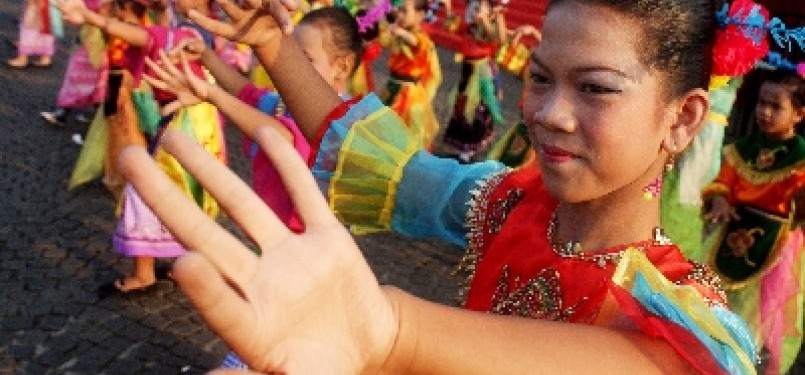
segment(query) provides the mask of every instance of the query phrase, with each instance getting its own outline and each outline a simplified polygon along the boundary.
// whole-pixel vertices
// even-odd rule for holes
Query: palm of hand
[[[283,32],[276,19],[277,15],[272,13],[272,7],[278,10],[281,5],[277,1],[267,0],[268,5],[262,5],[261,3],[251,4],[255,1],[250,1],[242,8],[233,4],[228,0],[222,0],[218,3],[229,16],[230,22],[226,23],[210,19],[197,12],[191,12],[189,15],[192,20],[211,32],[222,36],[232,41],[247,44],[256,47],[266,45],[280,36]]]
[[[256,256],[236,238],[207,216],[192,202],[185,197],[141,149],[126,150],[121,157],[124,172],[159,218],[186,247],[195,250],[180,258],[174,267],[173,276],[210,327],[256,371],[313,374],[354,374],[379,368],[390,354],[397,332],[397,316],[390,299],[382,290],[354,242],[344,228],[333,216],[304,163],[290,144],[267,125],[256,130],[253,138],[276,164],[305,226],[304,233],[296,234],[289,231],[243,181],[180,131],[166,130],[162,144],[218,201],[243,230],[262,250],[262,256]]]
[[[360,374],[374,355],[375,348],[383,348],[385,339],[391,335],[391,328],[395,326],[393,311],[384,297],[359,251],[340,224],[322,233],[288,238],[276,245],[277,249],[265,253],[259,261],[255,275],[245,286],[244,294],[254,310],[256,325],[241,327],[249,345],[232,346],[255,370],[307,374],[322,373],[323,368],[327,374]],[[272,284],[280,288],[266,288]]]

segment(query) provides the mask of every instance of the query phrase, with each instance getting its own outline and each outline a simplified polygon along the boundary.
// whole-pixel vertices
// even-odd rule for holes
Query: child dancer
[[[57,107],[54,111],[40,112],[40,116],[50,124],[59,126],[63,125],[67,117],[74,109],[93,108],[105,99],[109,68],[105,42],[103,38],[103,32],[95,26],[83,25],[79,32],[79,46],[70,56],[62,85],[57,98]],[[98,4],[91,2],[86,2],[88,7],[93,10],[105,15],[109,14],[111,0],[103,0]],[[75,118],[80,122],[88,122],[86,115],[81,114]]]
[[[252,134],[260,126],[269,125],[293,145],[298,154],[305,160],[309,157],[310,147],[299,129],[289,116],[275,91],[267,89],[258,89],[245,78],[226,66],[224,62],[207,49],[201,49],[198,42],[192,42],[184,49],[201,54],[201,59],[213,75],[220,86],[210,84],[191,76],[170,67],[168,61],[163,59],[162,64],[168,68],[163,70],[155,66],[154,71],[159,74],[159,79],[145,77],[154,86],[173,92],[178,97],[189,98],[180,104],[185,105],[200,100],[209,101],[221,109],[224,114],[246,134]],[[293,36],[321,77],[342,97],[344,85],[356,66],[363,46],[357,24],[346,9],[330,7],[316,9],[305,15],[293,32]],[[297,233],[303,232],[304,225],[294,211],[292,202],[276,169],[264,153],[258,152],[257,145],[253,144],[250,153],[253,158],[253,187],[255,192],[288,228]],[[230,353],[221,366],[225,368],[247,368],[235,353]],[[257,112],[248,106],[259,109],[262,113]],[[234,92],[241,101],[235,100]]]
[[[372,66],[373,62],[379,58],[382,53],[383,47],[379,40],[381,24],[385,20],[378,20],[370,24],[366,24],[361,26],[360,32],[364,42],[361,58],[355,72],[350,78],[348,85],[348,91],[351,96],[363,96],[375,91],[376,88]],[[356,20],[366,16],[369,9],[372,9],[372,1],[363,1],[364,8],[358,10],[355,14]]]
[[[493,57],[498,45],[504,42],[507,35],[504,14],[505,8],[494,0],[470,0],[467,6],[467,18],[466,35],[461,47],[463,59],[459,84],[452,94],[454,99],[453,112],[444,135],[444,141],[458,151],[458,157],[461,162],[470,162],[476,153],[486,147],[493,137],[493,128],[504,123],[500,106],[500,95],[496,80],[497,69]]]
[[[397,10],[395,22],[389,25],[388,31],[392,37],[389,60],[390,79],[387,83],[384,102],[402,117],[403,121],[416,133],[420,135],[422,144],[425,149],[430,149],[440,128],[433,107],[432,100],[441,81],[441,71],[434,44],[421,27],[429,5],[427,0],[405,0]]]
[[[796,201],[801,197],[805,183],[805,138],[796,134],[796,126],[805,119],[805,80],[792,71],[777,70],[769,73],[761,85],[754,115],[761,130],[725,147],[722,167],[715,181],[705,189],[704,196],[708,209],[703,218],[714,223],[725,223],[711,237],[712,264],[725,283],[730,304],[747,322],[755,333],[757,342],[768,353],[765,374],[785,374],[797,356],[802,339],[803,297],[803,275],[805,260],[802,256],[803,234],[794,219]]]
[[[246,134],[251,134],[256,126],[271,124],[291,142],[304,161],[308,159],[310,146],[294,122],[276,91],[269,89],[259,89],[245,77],[231,68],[202,43],[191,41],[178,47],[176,51],[186,51],[198,56],[215,79],[216,85],[191,77],[187,78],[177,70],[158,70],[160,80],[145,77],[152,85],[172,92],[178,97],[194,97],[194,100],[185,100],[181,105],[207,100],[216,106]],[[356,22],[346,9],[329,7],[314,10],[304,16],[294,30],[293,36],[319,74],[343,98],[347,98],[344,89],[349,77],[355,69],[362,52],[362,43]],[[303,231],[303,225],[295,213],[290,199],[275,168],[269,161],[264,153],[259,152],[256,144],[250,141],[247,146],[249,155],[252,159],[252,179],[254,191],[277,215],[292,230],[299,232]],[[263,113],[258,113],[245,105],[258,109]],[[169,72],[179,76],[169,77]],[[271,116],[276,120],[268,119],[266,115]],[[189,83],[185,87],[180,83]]]
[[[52,57],[55,52],[55,33],[60,32],[55,28],[60,26],[53,23],[51,16],[51,9],[49,0],[26,0],[24,10],[20,25],[18,48],[18,55],[14,58],[7,61],[8,65],[13,68],[24,68],[29,66],[29,56],[39,56],[38,61],[34,63],[34,66],[41,67],[50,67],[52,63]]]
[[[487,155],[487,160],[496,160],[512,168],[529,167],[534,167],[532,164],[536,163],[536,153],[529,137],[527,128],[521,116],[517,123],[513,125],[493,143]],[[535,39],[538,44],[541,39],[541,33],[534,27],[530,25],[522,25],[511,32],[511,43],[516,46],[523,37],[531,37]],[[526,62],[525,67],[521,74],[524,84],[520,104],[521,110],[530,86],[528,63]]]
[[[705,267],[688,261],[661,233],[658,201],[644,201],[642,189],[660,177],[670,156],[684,149],[700,128],[709,107],[706,90],[714,29],[713,6],[698,0],[553,0],[548,10],[540,46],[532,54],[531,87],[524,106],[525,120],[540,158],[541,176],[532,169],[510,170],[493,161],[462,166],[413,147],[419,142],[397,116],[372,96],[345,104],[317,78],[294,42],[283,34],[264,10],[282,8],[280,1],[248,1],[249,8],[231,9],[232,25],[194,16],[194,20],[233,39],[252,45],[306,135],[319,145],[313,168],[330,201],[320,198],[316,183],[285,141],[265,126],[255,130],[255,137],[277,165],[307,227],[303,234],[291,234],[226,167],[216,163],[179,131],[166,133],[165,146],[203,180],[246,232],[264,251],[260,258],[182,197],[137,148],[125,153],[123,161],[146,200],[181,239],[199,250],[179,260],[173,274],[207,323],[258,372],[329,373],[521,374],[534,372],[619,374],[636,373],[754,374],[754,347],[743,324],[727,308],[719,283]],[[381,288],[353,241],[327,208],[328,204],[344,222],[356,222],[424,237],[437,236],[467,247],[468,292],[463,310],[428,303],[393,288]]]
[[[175,128],[187,132],[210,153],[220,160],[224,159],[224,143],[218,114],[214,106],[207,103],[201,103],[159,120],[159,106],[163,107],[175,98],[170,93],[154,89],[153,100],[145,96],[134,97],[140,126],[150,139],[150,147],[155,159],[169,177],[211,217],[217,216],[218,206],[205,190],[189,175],[173,157],[156,147],[156,137],[163,128]],[[128,277],[114,281],[113,286],[117,292],[145,291],[156,284],[154,257],[175,257],[183,253],[184,249],[159,222],[141,201],[133,189],[126,187],[123,198],[123,211],[113,238],[113,244],[116,250],[127,256],[135,258],[134,267]],[[132,74],[134,87],[138,87],[143,73],[147,71],[145,64],[145,57],[157,58],[161,51],[170,50],[186,39],[200,39],[212,47],[213,39],[211,34],[186,21],[173,28],[162,26],[141,27],[103,16],[87,8],[82,0],[59,0],[58,5],[67,20],[75,24],[91,24],[99,27],[107,33],[119,37],[129,44],[129,64],[128,69]],[[174,3],[176,12],[185,15],[191,11],[206,15],[210,14],[210,0],[179,0]],[[194,75],[205,77],[200,63],[194,61],[191,65]],[[110,288],[104,287],[102,292]]]

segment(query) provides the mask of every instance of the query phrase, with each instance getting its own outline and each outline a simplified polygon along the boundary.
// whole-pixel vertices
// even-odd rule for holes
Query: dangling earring
[[[662,173],[653,181],[647,185],[642,189],[643,193],[643,197],[646,201],[650,201],[660,196],[662,191],[663,178],[664,174],[668,173],[673,170],[675,163],[676,146],[672,146],[672,150],[669,154],[669,157],[664,166],[664,173]]]
[[[665,173],[669,173],[674,169],[675,165],[675,158],[677,151],[676,146],[672,146],[672,149],[666,162],[664,168]]]
[[[647,185],[642,189],[643,193],[643,197],[645,201],[650,201],[660,196],[662,187],[664,173],[660,173],[656,179]]]

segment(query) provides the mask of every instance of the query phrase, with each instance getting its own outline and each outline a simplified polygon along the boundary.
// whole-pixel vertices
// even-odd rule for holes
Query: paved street
[[[32,68],[23,71],[0,67],[0,168],[0,289],[0,374],[199,374],[218,365],[228,349],[203,324],[173,283],[162,280],[154,293],[136,297],[97,299],[95,291],[98,286],[128,272],[131,263],[111,250],[110,237],[114,227],[114,203],[99,182],[68,192],[65,187],[80,147],[71,141],[72,134],[86,132],[86,126],[70,122],[66,128],[54,128],[38,118],[39,111],[51,109],[55,102],[72,39],[60,42],[54,66],[50,69]],[[448,302],[455,296],[457,280],[449,275],[462,253],[460,249],[435,241],[414,241],[387,234],[360,237],[358,241],[382,283],[397,285],[427,299]],[[16,40],[20,1],[1,1],[0,6],[0,40]],[[233,169],[246,176],[246,165],[237,152],[231,152]],[[15,50],[9,42],[0,44],[0,57],[4,60],[14,56]],[[512,104],[519,98],[519,83],[507,76]],[[240,136],[232,129],[228,129],[230,150],[238,150]],[[457,72],[446,69],[445,82],[455,82]],[[442,57],[446,67],[452,65],[452,55],[444,53]],[[444,88],[437,103],[444,103],[446,92]],[[516,118],[514,107],[509,107],[509,117]],[[446,108],[439,107],[440,116],[446,116]],[[378,75],[378,82],[385,82],[384,75]]]

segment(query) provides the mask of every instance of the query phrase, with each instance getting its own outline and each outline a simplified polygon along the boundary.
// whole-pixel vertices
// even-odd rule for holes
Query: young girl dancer
[[[7,61],[8,65],[13,68],[24,68],[29,66],[29,56],[39,56],[39,60],[33,64],[38,67],[50,67],[52,63],[52,57],[55,52],[55,34],[58,30],[54,29],[61,26],[58,24],[54,24],[51,15],[51,8],[49,0],[26,0],[25,6],[20,24],[19,39],[17,47],[18,51],[18,55],[14,58]]]
[[[154,90],[152,99],[145,95],[135,97],[138,120],[140,127],[150,140],[150,147],[156,161],[168,176],[211,217],[215,217],[219,211],[215,201],[182,167],[175,159],[156,146],[156,136],[165,128],[176,128],[188,133],[211,154],[221,161],[225,158],[223,135],[217,109],[208,103],[201,103],[159,120],[159,106],[164,106],[175,98],[170,93],[160,90]],[[171,258],[183,254],[184,249],[161,224],[141,201],[133,189],[127,186],[123,193],[122,214],[113,238],[113,245],[117,251],[135,259],[134,268],[128,277],[115,281],[113,286],[118,292],[144,291],[156,284],[155,257]],[[145,57],[156,59],[161,51],[171,50],[185,39],[198,39],[213,47],[213,35],[188,22],[179,23],[178,27],[153,26],[143,27],[103,16],[87,8],[82,0],[59,0],[57,4],[67,20],[75,24],[89,24],[97,26],[109,34],[121,38],[129,45],[127,52],[129,56],[127,70],[131,73],[134,87],[138,87],[143,73],[147,71],[145,64]],[[191,11],[206,15],[210,14],[210,0],[179,0],[174,3],[176,12],[185,15]],[[196,76],[205,77],[199,62],[192,62],[192,70]]]
[[[463,166],[416,149],[415,137],[395,114],[372,97],[345,104],[319,80],[313,79],[300,51],[264,10],[281,11],[280,1],[249,1],[246,7],[231,11],[232,25],[194,16],[210,30],[252,45],[292,111],[305,134],[320,144],[312,166],[337,218],[420,236],[437,236],[468,246],[467,269],[470,273],[464,310],[435,305],[389,287],[382,289],[342,225],[333,218],[316,185],[287,143],[265,126],[254,135],[284,177],[307,231],[292,235],[237,178],[177,131],[168,133],[163,142],[213,193],[263,251],[261,258],[179,196],[141,150],[130,148],[122,159],[128,174],[149,204],[181,240],[198,251],[179,259],[173,274],[208,323],[252,367],[262,372],[335,373],[519,374],[535,372],[620,374],[629,373],[754,373],[755,350],[744,324],[728,311],[718,280],[703,266],[687,261],[659,230],[659,201],[643,199],[643,189],[661,177],[669,156],[683,151],[702,124],[708,110],[707,84],[715,24],[713,4],[706,0],[641,0],[613,2],[602,0],[553,0],[548,8],[541,45],[531,54],[531,87],[524,105],[524,117],[539,157],[542,176],[527,168],[512,172],[494,161]]]
[[[397,8],[395,22],[388,26],[388,31],[392,37],[388,62],[390,73],[390,78],[386,86],[384,102],[395,111],[414,132],[420,134],[424,149],[430,149],[439,130],[439,126],[432,103],[441,80],[441,70],[434,44],[422,28],[422,24],[428,7],[428,0],[406,0]]]
[[[794,71],[776,71],[768,74],[761,86],[755,112],[760,131],[725,147],[721,170],[713,183],[705,189],[704,194],[708,209],[704,218],[714,223],[722,223],[703,247],[711,251],[711,261],[714,268],[723,278],[727,287],[727,295],[732,306],[747,322],[756,334],[757,343],[768,353],[765,368],[765,374],[787,374],[799,351],[802,340],[801,324],[803,316],[802,295],[804,290],[802,273],[804,264],[802,256],[803,235],[794,218],[797,200],[802,196],[805,186],[805,138],[796,134],[796,128],[805,118],[805,80]]]
[[[466,35],[461,46],[461,53],[463,58],[460,81],[453,93],[454,97],[453,113],[447,125],[444,137],[446,143],[456,149],[460,161],[465,163],[473,160],[475,154],[485,148],[492,139],[494,126],[503,125],[504,121],[500,104],[500,93],[496,83],[498,70],[493,57],[498,47],[507,37],[504,14],[505,8],[494,0],[470,0],[467,7],[467,16]]]
[[[79,32],[79,46],[71,54],[61,87],[57,99],[57,106],[55,110],[40,112],[40,116],[52,125],[62,126],[71,112],[77,109],[93,108],[105,100],[109,69],[109,64],[103,32],[95,26],[83,25]],[[112,1],[107,0],[96,2],[87,2],[87,6],[91,9],[105,15],[109,15]],[[82,122],[87,122],[87,117],[81,114],[75,118]]]
[[[307,160],[311,147],[294,122],[276,91],[256,88],[249,80],[228,66],[209,49],[196,40],[178,47],[176,52],[189,52],[198,56],[216,80],[215,85],[185,74],[175,69],[154,67],[159,79],[145,78],[155,86],[173,92],[180,100],[180,105],[185,106],[202,101],[208,101],[217,106],[237,126],[246,134],[252,134],[255,127],[271,123],[291,142],[303,160]],[[344,88],[349,77],[355,69],[362,52],[362,43],[356,22],[345,9],[330,7],[313,10],[306,14],[295,28],[293,36],[318,73],[330,87],[344,97]],[[275,168],[254,142],[249,140],[247,152],[252,159],[252,184],[255,192],[290,229],[299,232],[304,229],[302,223],[294,212],[292,203]]]

